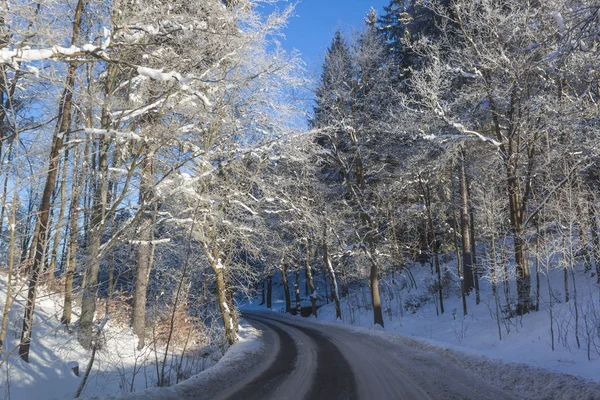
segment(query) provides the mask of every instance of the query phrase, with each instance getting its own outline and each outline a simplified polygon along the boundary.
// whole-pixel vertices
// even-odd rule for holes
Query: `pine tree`
[[[381,107],[376,102],[382,92],[378,89],[389,84],[381,75],[385,64],[381,56],[385,53],[377,36],[375,27],[376,15],[372,10],[367,17],[367,27],[351,52],[339,31],[335,35],[326,56],[321,82],[316,93],[315,117],[311,125],[322,130],[317,140],[318,144],[325,149],[323,160],[325,166],[322,177],[327,183],[327,195],[332,212],[346,214],[351,217],[343,231],[352,233],[346,238],[350,241],[360,240],[354,247],[358,250],[354,255],[362,258],[364,262],[357,261],[358,265],[370,264],[370,281],[371,297],[374,314],[374,323],[383,325],[378,279],[380,267],[377,248],[380,236],[378,232],[380,224],[378,208],[373,202],[373,186],[368,182],[370,157],[378,152],[374,148],[375,142],[370,140],[378,135],[376,117]],[[327,236],[328,228],[325,228],[323,248],[324,262],[330,271],[334,271],[328,255]]]
[[[349,47],[341,32],[338,30],[335,34],[330,47],[327,51],[319,85],[316,91],[314,113],[314,117],[310,122],[311,126],[317,128],[328,126],[333,118],[338,118],[348,115],[351,107],[352,95],[351,91],[352,85],[353,72],[352,59]]]
[[[421,62],[421,56],[415,52],[413,44],[424,36],[436,42],[442,32],[440,27],[441,19],[429,5],[420,4],[414,0],[390,0],[389,6],[384,7],[384,14],[378,19],[379,27],[378,31],[385,42],[387,50],[394,60],[398,68],[397,73],[400,80],[408,78],[411,70],[418,69]],[[450,0],[441,0],[437,6],[451,12]]]

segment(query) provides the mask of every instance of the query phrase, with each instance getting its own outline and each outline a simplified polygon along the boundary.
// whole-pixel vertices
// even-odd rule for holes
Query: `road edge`
[[[522,363],[514,363],[484,356],[470,354],[416,337],[405,335],[378,327],[365,327],[348,324],[340,321],[335,322],[316,319],[312,318],[304,319],[270,311],[251,311],[300,325],[309,325],[314,324],[333,327],[369,336],[392,343],[396,342],[422,350],[435,353],[452,361],[462,368],[488,383],[521,399],[528,400],[551,400],[600,399],[600,383],[584,378]]]

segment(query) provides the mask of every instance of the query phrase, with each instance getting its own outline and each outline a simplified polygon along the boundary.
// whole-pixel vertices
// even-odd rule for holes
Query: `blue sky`
[[[350,33],[354,29],[361,28],[365,17],[369,9],[373,6],[381,15],[384,6],[389,5],[389,0],[301,0],[297,5],[295,11],[296,16],[291,19],[285,33],[286,39],[282,44],[286,50],[296,49],[300,51],[306,63],[309,73],[313,73],[319,69],[322,63],[323,56],[329,45],[335,31],[339,28],[346,33]],[[281,2],[280,7],[285,6],[285,2]]]

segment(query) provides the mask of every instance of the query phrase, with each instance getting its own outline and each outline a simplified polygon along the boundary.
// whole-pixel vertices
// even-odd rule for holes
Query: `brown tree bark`
[[[140,218],[140,223],[137,236],[139,242],[137,245],[137,263],[135,273],[133,305],[133,332],[138,338],[138,349],[142,349],[145,344],[146,310],[148,282],[152,265],[151,245],[150,242],[152,238],[153,220],[152,215],[146,211],[144,205],[151,200],[152,172],[152,159],[148,156],[144,161],[141,172],[140,193],[140,212],[144,213]]]
[[[61,225],[64,218],[66,206],[66,178],[69,155],[68,147],[64,153],[63,166],[61,175],[60,194],[60,209],[56,224],[56,231],[53,240],[53,244],[50,257],[50,262],[46,274],[49,284],[53,286],[54,280],[54,276],[56,268],[58,254],[58,250],[60,243],[61,236],[60,233],[62,229]],[[69,136],[67,133],[67,141]]]
[[[226,293],[226,287],[224,275],[224,268],[217,260],[217,264],[213,265],[213,270],[215,274],[217,295],[220,310],[225,331],[225,337],[229,345],[233,344],[237,339],[232,312],[228,304]]]
[[[27,301],[24,314],[19,350],[19,354],[25,362],[29,362],[29,353],[33,327],[33,320],[39,275],[43,264],[44,245],[47,239],[49,228],[48,224],[52,193],[54,189],[60,157],[60,151],[63,145],[64,135],[70,130],[73,92],[77,67],[77,62],[73,61],[69,63],[64,89],[60,101],[57,126],[54,135],[51,149],[47,176],[38,213],[39,229],[37,236],[36,249],[31,268]],[[79,0],[76,7],[72,34],[71,45],[75,46],[78,40],[82,18],[85,0]]]
[[[7,325],[9,318],[9,312],[13,301],[11,298],[12,284],[14,267],[15,251],[16,243],[15,236],[17,205],[18,202],[17,197],[17,189],[15,192],[11,207],[11,214],[9,222],[10,237],[9,250],[8,269],[6,279],[7,279],[6,294],[2,317],[2,324],[0,330],[0,354],[2,354],[4,340],[7,329]],[[18,181],[14,186],[18,188]]]
[[[490,89],[487,96],[492,114],[493,125],[497,140],[501,143],[500,148],[503,154],[507,180],[507,191],[509,203],[509,216],[514,244],[514,253],[516,265],[516,277],[518,302],[516,313],[522,315],[529,312],[531,308],[530,299],[531,285],[530,272],[526,257],[526,243],[524,239],[524,214],[526,210],[527,194],[521,198],[521,189],[519,171],[520,154],[519,149],[521,145],[519,128],[515,125],[517,96],[519,90],[516,86],[512,88],[508,110],[509,128],[510,135],[506,142],[502,132],[498,108]],[[535,147],[528,149],[530,159],[529,172],[531,172],[533,167],[532,161]],[[490,77],[484,73],[485,78],[489,85]]]
[[[96,181],[93,197],[93,205],[89,223],[85,274],[84,276],[85,284],[83,291],[81,307],[82,308],[78,334],[78,339],[83,348],[90,349],[93,344],[93,325],[96,308],[96,300],[98,288],[98,276],[100,265],[100,249],[107,208],[108,184],[109,151],[111,139],[108,135],[104,135],[99,139]],[[101,125],[103,130],[111,127],[111,121],[108,109],[110,97],[114,90],[117,68],[113,63],[108,68],[106,79],[107,79],[104,104],[102,111]]]
[[[522,227],[522,216],[521,211],[514,208],[519,206],[513,199],[510,203],[511,220],[513,227],[514,250],[516,265],[516,274],[518,303],[516,312],[518,316],[529,312],[531,308],[530,300],[531,284],[530,272],[526,257],[526,243],[524,237],[524,231]],[[518,198],[518,194],[512,194],[511,199]]]
[[[374,316],[374,323],[384,327],[384,322],[383,318],[381,302],[379,289],[378,284],[378,274],[379,268],[374,256],[373,252],[371,250],[371,257],[369,257],[371,262],[370,275],[370,287]]]
[[[94,205],[90,221],[89,240],[87,247],[87,252],[85,274],[85,286],[83,289],[81,308],[81,314],[78,335],[78,339],[83,348],[91,349],[93,344],[93,325],[96,308],[96,301],[98,286],[98,275],[101,261],[99,258],[107,200],[108,149],[109,145],[109,139],[102,138],[101,152],[99,164],[99,181],[95,190],[94,199]]]

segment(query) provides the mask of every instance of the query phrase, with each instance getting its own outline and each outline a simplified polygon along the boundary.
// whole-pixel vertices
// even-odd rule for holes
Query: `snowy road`
[[[477,377],[456,367],[452,362],[439,354],[413,348],[355,331],[328,325],[313,324],[305,320],[284,317],[271,313],[255,313],[245,312],[244,317],[267,336],[270,348],[261,368],[255,370],[235,385],[219,395],[220,399],[413,399],[421,400],[430,399],[512,399],[511,395],[483,382]]]

